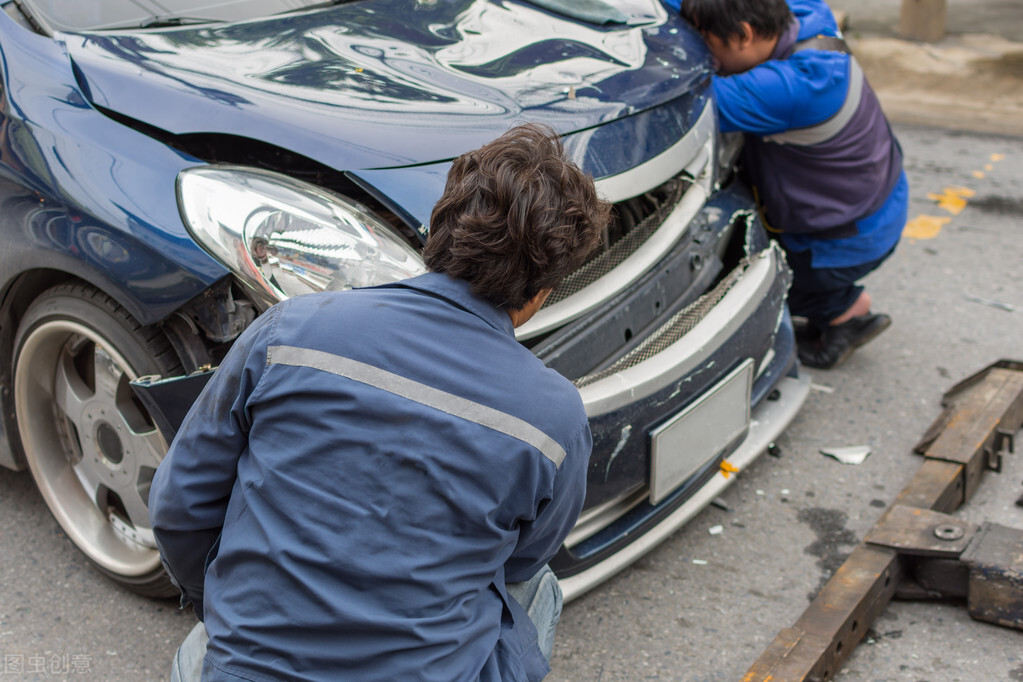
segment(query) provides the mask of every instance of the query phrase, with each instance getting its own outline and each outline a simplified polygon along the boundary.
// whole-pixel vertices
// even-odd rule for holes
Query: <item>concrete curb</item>
[[[969,0],[969,25],[960,16],[947,22],[951,32],[938,42],[926,43],[904,39],[896,35],[895,26],[900,4],[894,0],[855,0],[830,0],[844,4],[847,8],[832,8],[835,19],[860,62],[891,122],[1023,137],[1023,42],[1019,42],[1022,12],[1009,10],[983,0]],[[860,15],[857,23],[872,26],[865,34],[852,25],[851,14]]]
[[[951,35],[936,43],[920,43],[882,36],[846,37],[876,92],[889,119],[896,122],[1023,137],[1023,44],[990,34]]]

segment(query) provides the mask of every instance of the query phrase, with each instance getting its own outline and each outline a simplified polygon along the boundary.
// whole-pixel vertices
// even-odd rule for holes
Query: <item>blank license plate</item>
[[[701,468],[748,431],[750,419],[750,405],[753,375],[753,360],[748,358],[744,363],[686,408],[651,433],[650,502],[656,505]]]

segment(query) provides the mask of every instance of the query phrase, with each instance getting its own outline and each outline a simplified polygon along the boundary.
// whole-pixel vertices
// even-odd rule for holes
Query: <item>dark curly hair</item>
[[[742,34],[741,22],[747,22],[758,35],[764,38],[772,38],[780,36],[794,19],[786,0],[683,0],[680,14],[702,32],[712,34],[725,41]]]
[[[428,269],[470,282],[473,292],[506,309],[519,310],[540,291],[555,288],[562,278],[579,266],[597,244],[610,216],[611,205],[597,196],[593,181],[565,156],[563,146],[553,129],[540,123],[516,126],[492,142],[456,158],[449,172],[444,193],[433,209],[424,259]]]

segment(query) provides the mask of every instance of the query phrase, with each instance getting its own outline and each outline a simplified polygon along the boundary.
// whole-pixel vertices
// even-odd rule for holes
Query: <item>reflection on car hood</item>
[[[385,168],[445,160],[486,143],[520,121],[544,121],[565,135],[651,108],[684,94],[707,77],[705,51],[697,35],[654,0],[625,0],[632,25],[594,26],[560,17],[528,4],[482,0],[374,0],[250,22],[150,32],[62,35],[85,93],[94,104],[173,133],[225,133],[267,141],[340,169]]]

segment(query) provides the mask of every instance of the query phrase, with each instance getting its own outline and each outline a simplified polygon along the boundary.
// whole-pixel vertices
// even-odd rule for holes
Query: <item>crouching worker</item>
[[[546,127],[526,124],[455,160],[433,214],[425,258],[430,273],[391,285],[301,296],[276,304],[245,330],[191,410],[152,482],[149,510],[165,566],[202,621],[179,648],[172,679],[235,680],[536,680],[545,676],[562,599],[556,580],[546,565],[573,526],[583,502],[591,436],[579,394],[570,382],[545,366],[516,340],[512,329],[532,317],[550,292],[594,247],[610,213],[590,179],[565,158],[559,139]]]
[[[871,313],[871,298],[857,281],[875,269],[893,252],[905,224],[908,207],[908,184],[903,168],[902,152],[874,93],[838,31],[831,9],[819,0],[682,0],[681,13],[703,34],[720,74],[712,83],[723,132],[740,131],[745,134],[743,166],[754,189],[768,228],[777,235],[795,275],[789,298],[791,312],[809,321],[797,338],[801,363],[816,368],[832,368],[891,325],[888,315]]]

